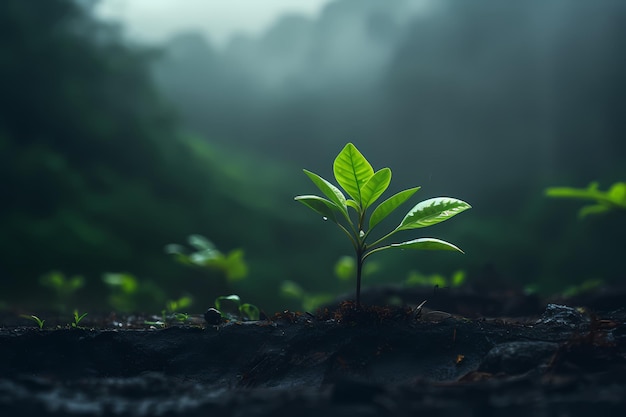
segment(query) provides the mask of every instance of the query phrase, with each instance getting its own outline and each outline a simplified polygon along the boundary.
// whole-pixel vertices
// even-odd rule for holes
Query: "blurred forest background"
[[[354,142],[376,169],[389,166],[395,174],[388,194],[413,186],[423,186],[413,203],[435,196],[453,196],[469,202],[474,208],[451,221],[423,231],[406,232],[406,238],[431,236],[457,243],[467,254],[421,252],[379,255],[363,284],[404,283],[413,273],[449,275],[463,269],[468,285],[529,287],[551,294],[590,280],[618,283],[625,279],[626,215],[614,213],[577,220],[579,202],[548,199],[543,192],[550,185],[581,187],[598,180],[602,189],[626,178],[626,1],[527,0],[522,2],[438,0],[418,9],[410,0],[334,0],[315,18],[286,14],[260,36],[239,36],[221,48],[199,33],[183,32],[157,47],[142,45],[124,36],[124,26],[96,18],[93,1],[55,0],[3,0],[0,4],[0,173],[2,180],[0,215],[0,302],[6,308],[82,307],[91,310],[160,310],[166,301],[189,295],[195,302],[188,312],[203,312],[220,295],[235,293],[268,312],[301,308],[300,301],[289,297],[283,281],[312,296],[353,291],[353,281],[337,279],[334,264],[352,248],[339,231],[293,200],[294,195],[318,192],[301,171],[302,167],[332,179],[332,160],[347,142]],[[185,265],[163,251],[166,244],[184,244],[192,233],[208,237],[224,255],[223,263],[211,268]]]

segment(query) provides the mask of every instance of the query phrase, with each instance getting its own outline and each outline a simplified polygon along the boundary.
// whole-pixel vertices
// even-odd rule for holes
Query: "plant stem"
[[[364,260],[363,254],[364,252],[364,247],[359,246],[357,250],[357,275],[356,298],[356,304],[357,308],[360,308],[360,298],[361,282],[362,268]]]

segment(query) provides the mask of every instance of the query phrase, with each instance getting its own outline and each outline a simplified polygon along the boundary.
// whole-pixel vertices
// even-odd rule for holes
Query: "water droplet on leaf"
[[[323,220],[326,221],[329,219],[326,217],[322,217]]]

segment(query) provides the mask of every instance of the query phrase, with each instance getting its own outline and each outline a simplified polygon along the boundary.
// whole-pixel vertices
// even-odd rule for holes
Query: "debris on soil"
[[[0,414],[8,416],[203,416],[213,414],[224,416],[351,416],[468,415],[539,415],[588,416],[591,410],[599,416],[621,415],[626,406],[626,309],[598,313],[576,305],[548,304],[542,312],[518,318],[467,318],[457,312],[427,309],[417,296],[415,307],[370,306],[344,302],[335,309],[325,308],[316,314],[283,311],[261,321],[221,321],[207,324],[205,315],[191,316],[187,322],[168,324],[165,328],[145,326],[151,317],[90,316],[83,329],[57,325],[41,330],[18,319],[3,318],[0,335]]]

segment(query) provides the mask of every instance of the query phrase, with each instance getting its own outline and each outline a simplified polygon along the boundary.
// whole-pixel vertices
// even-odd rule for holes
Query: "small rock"
[[[543,314],[536,324],[553,325],[575,329],[590,322],[590,318],[576,309],[568,306],[553,304],[548,304]]]
[[[204,318],[206,322],[210,325],[217,325],[221,324],[222,320],[222,316],[219,310],[218,310],[214,308],[209,308],[204,314]]]
[[[540,342],[526,341],[524,342],[514,342],[504,343],[496,346],[488,352],[480,366],[479,371],[494,373],[517,374],[526,372],[547,362],[558,349],[558,344],[550,342]]]

